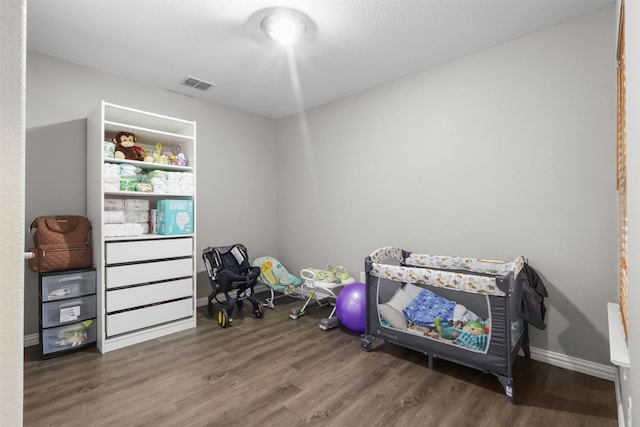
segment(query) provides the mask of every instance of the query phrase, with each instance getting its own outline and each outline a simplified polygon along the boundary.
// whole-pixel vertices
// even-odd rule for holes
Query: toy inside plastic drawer
[[[92,319],[68,325],[42,330],[42,351],[43,355],[60,351],[69,350],[78,347],[87,345],[96,341],[96,319]]]
[[[42,303],[42,327],[44,328],[56,326],[67,323],[76,322],[96,317],[96,295],[90,295],[83,297],[72,299]]]
[[[94,269],[87,271],[68,272],[64,274],[59,274],[43,275],[41,281],[41,296],[43,302],[69,298],[73,298],[81,296],[95,293],[96,287],[96,273]]]

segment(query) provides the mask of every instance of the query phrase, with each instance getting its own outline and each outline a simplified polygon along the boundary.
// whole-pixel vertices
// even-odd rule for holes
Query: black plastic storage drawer
[[[96,294],[77,298],[42,303],[42,327],[47,328],[97,317],[96,316]]]
[[[40,273],[39,278],[40,310],[39,314],[40,322],[40,344],[42,357],[46,359],[68,353],[78,349],[95,345],[97,333],[97,327],[96,314],[97,310],[96,283],[96,270],[92,268]]]
[[[41,301],[45,302],[63,299],[74,298],[82,296],[94,294],[96,290],[96,270],[78,270],[76,271],[69,271],[57,274],[53,274],[43,275],[41,281]]]
[[[43,357],[50,357],[54,354],[69,350],[79,349],[94,344],[96,340],[96,319],[90,319],[81,322],[42,330],[42,353]]]

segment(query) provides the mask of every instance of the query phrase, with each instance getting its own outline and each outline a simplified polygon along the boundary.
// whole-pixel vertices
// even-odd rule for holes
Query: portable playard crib
[[[526,280],[522,271],[525,261],[521,256],[512,262],[491,261],[468,258],[413,254],[395,247],[387,247],[377,250],[365,259],[366,287],[366,323],[361,345],[363,351],[371,351],[373,341],[376,337],[423,353],[428,356],[428,367],[433,369],[433,359],[440,358],[478,369],[496,376],[504,388],[509,402],[514,403],[512,365],[521,347],[529,360],[528,323],[517,315],[518,305],[522,296],[522,282]]]
[[[260,274],[260,267],[251,267],[246,246],[241,244],[236,244],[228,246],[208,247],[203,250],[202,256],[212,288],[212,291],[208,298],[208,312],[212,317],[215,313],[214,300],[225,307],[218,310],[218,324],[224,328],[233,322],[232,314],[235,305],[241,308],[244,300],[249,300],[253,307],[253,314],[258,318],[262,318],[264,313],[263,305],[257,300],[254,294],[254,287]],[[225,295],[225,302],[219,300],[219,294]],[[236,289],[236,296],[234,299],[229,293]]]

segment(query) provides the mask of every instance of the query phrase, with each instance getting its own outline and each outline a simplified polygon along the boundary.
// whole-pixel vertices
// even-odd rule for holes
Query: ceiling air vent
[[[183,80],[182,84],[197,89],[204,91],[215,85],[215,84],[211,83],[189,76],[188,76]]]

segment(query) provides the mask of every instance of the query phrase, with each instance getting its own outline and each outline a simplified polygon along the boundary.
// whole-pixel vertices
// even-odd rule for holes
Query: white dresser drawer
[[[183,258],[185,259],[169,260],[137,264],[106,267],[106,289],[117,287],[160,281],[169,280],[193,275],[193,263],[192,258]]]
[[[108,291],[106,301],[106,309],[108,313],[134,307],[138,307],[150,304],[191,296],[193,295],[193,282],[192,278],[188,278],[165,282]]]
[[[142,261],[189,256],[193,256],[193,250],[192,238],[161,239],[133,241],[115,242],[106,242],[106,265]]]
[[[107,336],[112,336],[144,328],[153,326],[183,318],[187,318],[193,316],[193,298],[185,299],[169,303],[154,305],[139,309],[126,311],[119,313],[106,316],[106,332]]]

